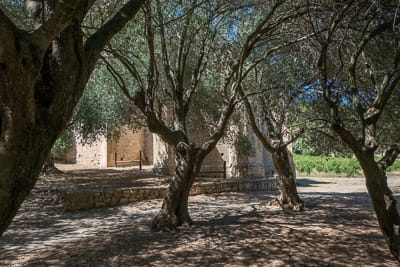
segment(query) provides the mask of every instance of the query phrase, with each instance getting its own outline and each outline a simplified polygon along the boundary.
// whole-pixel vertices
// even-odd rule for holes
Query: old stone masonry
[[[78,136],[74,137],[72,148],[63,155],[57,155],[57,158],[67,163],[76,164],[76,168],[99,168],[114,167],[141,166],[146,166],[153,169],[156,173],[172,174],[174,170],[175,164],[173,150],[156,135],[152,134],[147,128],[142,128],[134,131],[128,127],[124,127],[119,139],[103,137],[99,138],[97,142],[90,144],[83,144]],[[221,141],[217,146],[204,160],[200,175],[201,177],[232,178],[260,178],[273,177],[276,173],[270,153],[265,150],[262,145],[255,136],[250,127],[246,125],[241,131],[247,138],[251,146],[251,152],[247,155],[240,155],[232,142],[225,141]],[[197,133],[195,134],[194,139],[202,141],[205,137]]]

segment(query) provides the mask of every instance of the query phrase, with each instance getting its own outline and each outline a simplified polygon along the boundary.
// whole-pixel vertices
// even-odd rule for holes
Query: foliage
[[[360,175],[361,171],[360,166],[356,158],[333,157],[317,156],[294,155],[294,159],[297,171],[302,173],[309,174],[314,171],[327,173],[342,174],[349,176],[353,176]]]
[[[53,155],[62,154],[72,147],[73,143],[73,141],[72,143],[74,137],[73,132],[71,129],[67,129],[57,140],[54,144],[51,151]]]
[[[306,134],[297,139],[293,144],[293,150],[295,154],[307,155],[318,156],[328,156],[351,157],[352,155],[350,149],[343,144],[343,143],[337,136],[328,134],[332,131],[328,128],[324,128],[326,129],[315,131],[317,130],[311,130]]]
[[[387,171],[390,172],[396,172],[400,171],[400,160],[396,160],[393,164],[393,165],[387,168]]]
[[[313,172],[319,172],[331,174],[342,175],[349,176],[350,177],[362,175],[362,172],[359,163],[357,159],[353,157],[333,157],[319,156],[301,155],[295,154],[294,159],[297,171],[304,174],[310,174]],[[387,169],[388,172],[395,172],[400,171],[400,160],[396,160],[392,166]]]
[[[19,27],[25,30],[29,31],[33,30],[33,22],[30,18],[30,16],[25,4],[26,0],[1,0],[0,3],[0,7],[15,24]]]
[[[298,138],[293,144],[293,150],[294,154],[310,155],[314,155],[314,156],[318,155],[322,155],[319,152],[313,144],[310,144],[307,139],[308,135],[307,135],[304,137]]]
[[[238,132],[234,144],[235,149],[237,154],[241,156],[249,156],[253,153],[254,149],[251,142],[249,140],[247,136],[241,132]]]
[[[111,133],[119,133],[119,129],[126,125],[128,125],[133,128],[140,126],[140,117],[136,115],[132,109],[132,106],[119,90],[115,89],[114,81],[104,66],[105,65],[99,65],[89,81],[82,97],[77,107],[73,118],[74,130],[84,143],[90,143],[94,141],[100,136],[105,136]]]

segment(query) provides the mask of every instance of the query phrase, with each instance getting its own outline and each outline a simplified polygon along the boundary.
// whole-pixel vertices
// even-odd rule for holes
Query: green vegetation
[[[74,137],[73,136],[73,132],[71,129],[67,129],[57,140],[54,144],[52,148],[51,153],[54,155],[65,153],[67,150],[71,148],[73,144],[72,142]]]
[[[388,173],[393,172],[399,172],[400,170],[400,160],[396,160],[393,165],[387,168],[387,171]]]
[[[362,175],[361,169],[359,163],[356,158],[338,157],[314,156],[308,155],[304,155],[294,154],[294,160],[296,165],[296,169],[300,174],[309,175],[315,173],[325,173],[331,175],[353,177]],[[394,172],[400,172],[400,160],[397,160],[391,167],[387,169],[387,173]]]
[[[249,141],[248,137],[241,132],[240,133],[239,131],[234,144],[235,146],[235,150],[237,151],[238,155],[247,156],[252,155],[254,152],[253,146],[251,142]]]

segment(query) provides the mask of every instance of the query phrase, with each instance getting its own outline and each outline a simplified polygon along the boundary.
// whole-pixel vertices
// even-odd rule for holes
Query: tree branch
[[[249,120],[249,123],[253,131],[264,147],[266,149],[270,152],[274,152],[274,150],[275,150],[261,131],[258,126],[256,120],[252,107],[249,101],[247,96],[244,93],[241,87],[239,89],[239,94],[243,99],[244,104],[246,109]]]
[[[124,94],[130,101],[134,101],[134,99],[131,94],[130,94],[128,89],[123,78],[120,74],[108,61],[105,57],[101,56],[101,58],[106,65],[107,69],[112,76],[115,81]]]
[[[32,41],[42,50],[45,51],[48,47],[51,41],[71,23],[76,15],[76,11],[81,10],[82,5],[87,3],[87,1],[81,0],[70,0],[68,1],[58,1],[58,3],[48,19],[36,30],[31,34]]]
[[[155,92],[159,82],[159,74],[157,66],[156,54],[155,49],[155,40],[153,23],[153,19],[151,7],[151,2],[149,1],[144,5],[145,15],[145,34],[148,46],[149,58],[149,62],[147,72],[147,82],[146,95],[153,110],[154,110],[154,106]]]
[[[145,87],[142,79],[137,69],[134,64],[131,63],[126,57],[126,56],[117,51],[111,50],[112,55],[123,65],[137,82],[141,90],[144,90]]]
[[[164,68],[165,74],[169,82],[172,89],[176,87],[176,83],[174,78],[173,75],[170,63],[168,51],[165,37],[164,18],[163,14],[162,13],[161,4],[159,0],[157,0],[157,11],[161,26],[160,27],[160,31],[161,49]]]
[[[0,64],[7,63],[8,59],[7,58],[7,52],[10,48],[10,47],[14,46],[14,32],[18,29],[12,22],[3,12],[0,8]]]
[[[223,136],[230,117],[234,111],[236,100],[235,102],[236,95],[237,94],[233,95],[224,107],[218,122],[217,127],[212,136],[202,145],[201,150],[202,155],[206,155],[215,147],[218,142],[222,137]]]
[[[134,99],[134,103],[141,111],[145,117],[148,127],[151,132],[156,134],[166,142],[170,145],[174,146],[178,144],[180,140],[175,132],[170,129],[157,115],[153,109],[147,105],[145,93],[142,91],[137,91],[133,97]]]
[[[207,142],[204,143],[201,149],[203,153],[207,153],[213,149],[224,133],[226,127],[229,119],[233,112],[235,106],[238,102],[235,100],[241,89],[241,84],[244,78],[246,77],[250,70],[245,68],[246,61],[250,56],[257,43],[272,29],[276,27],[279,21],[286,21],[287,17],[279,18],[278,22],[271,28],[271,21],[277,10],[285,1],[277,1],[271,8],[271,9],[266,15],[260,23],[258,23],[253,32],[249,34],[242,48],[238,59],[228,75],[223,87],[225,92],[229,86],[232,93],[231,97],[225,104],[217,125],[217,129]],[[252,69],[256,64],[252,64],[250,69]],[[261,61],[256,61],[258,65]],[[233,78],[235,81],[231,84]]]
[[[400,153],[400,144],[398,143],[391,145],[388,150],[386,150],[384,157],[378,162],[378,166],[382,173],[386,173],[387,168],[393,165],[393,164],[397,158]]]
[[[16,25],[14,24],[2,10],[1,8],[0,10],[0,30],[3,31],[3,29],[10,30],[10,29],[13,30],[17,29]]]
[[[400,71],[399,67],[400,61],[400,41],[397,46],[396,52],[391,69],[387,71],[380,86],[375,100],[372,107],[376,114],[371,118],[375,122],[377,121],[381,114],[391,95],[393,91],[396,87],[399,81],[400,77]]]
[[[365,47],[372,39],[386,30],[391,28],[392,23],[387,21],[382,23],[377,26],[362,38],[358,45],[356,50],[351,57],[348,72],[350,84],[350,91],[353,97],[353,103],[357,109],[358,112],[361,118],[364,119],[363,116],[364,110],[359,100],[359,94],[356,82],[356,68],[359,56],[361,55]],[[379,97],[380,92],[378,92]]]
[[[186,97],[185,101],[186,105],[185,109],[188,110],[194,93],[195,93],[198,85],[205,69],[208,63],[208,60],[211,49],[209,46],[207,51],[207,41],[209,37],[211,41],[215,41],[214,40],[216,36],[216,31],[210,34],[211,30],[207,27],[207,31],[203,38],[202,37],[201,44],[199,54],[196,64],[194,64],[194,69],[191,76],[191,84],[186,95]],[[209,24],[210,22],[211,24],[212,17],[211,15],[207,20]]]
[[[89,72],[94,69],[94,67],[99,57],[101,52],[105,46],[117,32],[118,32],[134,17],[146,0],[130,0],[106,23],[98,30],[88,38],[84,46],[85,51],[88,59]]]
[[[288,140],[279,145],[278,149],[281,148],[287,147],[289,145],[294,142],[304,134],[305,130],[303,127],[302,129],[301,129],[296,133]]]

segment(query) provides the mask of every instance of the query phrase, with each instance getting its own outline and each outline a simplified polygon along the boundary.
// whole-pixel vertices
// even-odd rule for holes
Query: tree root
[[[54,166],[44,166],[41,172],[42,175],[60,174],[64,174],[65,173],[56,167]]]
[[[186,227],[190,227],[193,223],[193,221],[189,218],[184,221],[179,220],[178,216],[169,214],[162,212],[160,212],[153,220],[151,224],[151,229],[155,231],[164,232],[174,232],[176,231],[178,227],[182,226],[186,228]]]
[[[304,202],[300,200],[299,202],[289,201],[282,201],[279,196],[269,202],[268,205],[271,206],[278,206],[283,210],[299,211],[303,211],[304,209]]]

